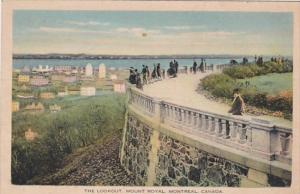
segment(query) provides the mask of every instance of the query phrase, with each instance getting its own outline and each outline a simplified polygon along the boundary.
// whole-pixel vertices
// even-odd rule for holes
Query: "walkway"
[[[162,81],[158,81],[154,83],[144,86],[144,93],[149,96],[156,97],[169,102],[175,103],[179,105],[195,108],[201,110],[218,114],[227,115],[233,116],[227,112],[230,108],[230,106],[226,104],[218,102],[213,101],[208,99],[203,95],[199,94],[196,90],[200,81],[200,79],[208,75],[210,73],[200,73],[196,74],[179,74],[177,78],[166,79]],[[247,119],[256,118],[266,120],[277,125],[284,127],[292,128],[292,122],[281,118],[263,115],[264,116],[252,116],[246,114],[242,117]]]

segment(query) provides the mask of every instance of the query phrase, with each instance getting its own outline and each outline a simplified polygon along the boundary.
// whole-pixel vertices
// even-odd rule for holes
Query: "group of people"
[[[197,71],[199,72],[203,72],[201,73],[205,72],[206,67],[206,63],[205,59],[201,58],[201,63],[198,65],[196,61],[194,59],[193,65],[190,70],[191,73],[192,71],[195,75]]]
[[[179,64],[175,59],[169,63],[169,68],[167,72],[169,77],[177,77],[178,70],[179,66]]]
[[[153,70],[151,71],[149,67],[146,65],[142,65],[142,70],[140,74],[137,69],[135,69],[132,67],[130,67],[129,72],[130,70],[129,81],[132,84],[136,84],[136,87],[142,90],[143,89],[143,85],[153,83],[154,81],[158,81],[164,79],[165,79],[165,69],[162,69],[160,63],[156,63],[158,64],[153,64]]]

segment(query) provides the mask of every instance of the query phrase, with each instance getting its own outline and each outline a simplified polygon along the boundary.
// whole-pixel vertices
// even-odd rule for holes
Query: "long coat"
[[[242,115],[243,112],[244,114],[245,105],[243,100],[241,96],[239,95],[237,95],[233,101],[231,109],[230,108],[229,113],[232,113],[234,115]]]

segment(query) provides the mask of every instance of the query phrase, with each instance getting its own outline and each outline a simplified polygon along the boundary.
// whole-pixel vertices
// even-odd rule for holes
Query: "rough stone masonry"
[[[159,131],[157,139],[153,141],[155,129],[144,123],[134,115],[129,113],[126,128],[124,132],[125,137],[125,141],[122,148],[125,154],[121,159],[123,165],[127,172],[134,176],[136,185],[142,186],[151,184],[155,186],[199,186],[203,187],[212,186],[247,187],[278,186],[290,186],[290,181],[257,171],[248,167],[214,155],[188,144],[179,141]],[[152,163],[154,163],[154,172],[148,170]],[[152,151],[157,148],[156,152]],[[151,155],[155,152],[155,156]]]

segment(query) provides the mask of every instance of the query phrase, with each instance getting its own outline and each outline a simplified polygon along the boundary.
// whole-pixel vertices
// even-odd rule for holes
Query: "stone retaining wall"
[[[127,128],[124,130],[125,140],[122,148],[125,155],[121,158],[124,168],[135,177],[136,185],[141,186],[147,185],[162,186],[217,186],[240,187],[284,186],[290,186],[290,180],[285,180],[281,178],[270,175],[217,156],[202,150],[194,146],[179,141],[163,133],[156,129],[153,129],[148,125],[144,123],[133,114],[128,113]]]
[[[247,177],[248,169],[249,168],[240,166],[234,163],[193,147],[175,140],[161,133],[159,138],[161,144],[159,150],[159,162],[156,167],[157,178],[156,181],[157,185],[169,185],[192,186],[232,186],[230,187],[240,186],[241,178],[243,176]]]

